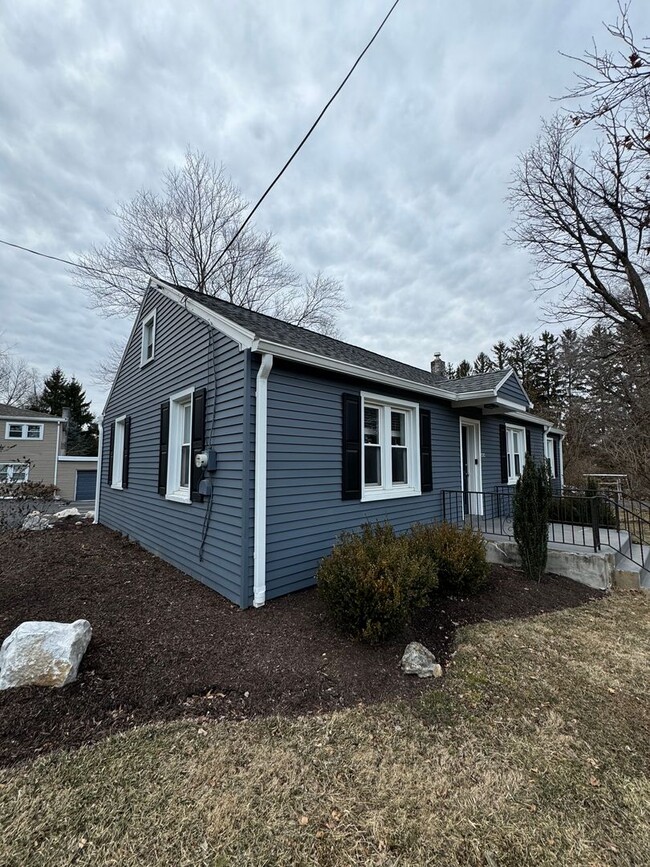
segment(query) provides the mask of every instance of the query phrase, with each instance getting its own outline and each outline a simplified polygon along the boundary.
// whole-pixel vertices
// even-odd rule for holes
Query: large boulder
[[[91,639],[92,633],[91,624],[86,620],[80,619],[70,624],[46,621],[30,621],[22,623],[5,639],[0,650],[0,689],[31,685],[57,687],[62,687],[76,679],[80,663]]]
[[[22,530],[43,530],[52,526],[51,521],[49,516],[41,514],[38,510],[36,510],[29,513],[22,523]]]
[[[403,672],[407,674],[414,674],[421,678],[434,677],[438,677],[442,676],[442,667],[436,662],[435,657],[432,652],[419,642],[412,642],[407,645],[401,661],[401,667]]]
[[[76,517],[80,516],[79,509],[75,507],[71,507],[59,511],[53,514],[52,518],[56,521],[65,519],[71,517]]]

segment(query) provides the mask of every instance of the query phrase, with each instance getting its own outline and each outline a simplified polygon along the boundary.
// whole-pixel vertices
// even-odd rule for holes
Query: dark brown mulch
[[[72,748],[137,724],[186,716],[245,717],[273,714],[299,714],[416,695],[432,683],[401,675],[397,666],[407,640],[421,640],[443,663],[451,651],[457,626],[481,621],[525,616],[581,604],[600,593],[566,579],[549,576],[539,585],[525,581],[519,573],[495,567],[488,590],[470,599],[442,599],[435,608],[420,613],[406,635],[394,643],[370,647],[348,641],[335,631],[314,589],[270,602],[263,609],[242,611],[212,591],[120,536],[102,527],[68,524],[43,532],[7,534],[2,538],[0,572],[0,640],[24,620],[44,619],[69,622],[81,617],[90,620],[94,633],[76,683],[62,689],[26,688],[0,691],[0,763],[7,765],[58,748]]]

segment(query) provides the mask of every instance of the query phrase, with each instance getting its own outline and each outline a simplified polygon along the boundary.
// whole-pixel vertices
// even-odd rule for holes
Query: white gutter
[[[97,524],[99,517],[100,495],[102,472],[103,442],[103,414],[98,417],[98,444],[97,467],[97,474],[93,524]]]
[[[57,486],[58,474],[58,465],[60,442],[61,421],[57,421],[57,427],[56,440],[54,469],[53,480],[53,484],[55,488]]]
[[[254,505],[254,595],[253,604],[255,608],[265,605],[266,587],[266,506],[267,484],[267,414],[268,380],[273,364],[273,354],[265,353],[262,357],[256,380],[255,435],[255,470]]]

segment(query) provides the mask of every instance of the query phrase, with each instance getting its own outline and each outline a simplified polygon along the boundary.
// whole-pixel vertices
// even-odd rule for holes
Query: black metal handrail
[[[639,566],[648,568],[650,564],[650,507],[642,501],[609,496],[598,492],[586,491],[578,493],[553,494],[549,527],[549,542],[593,549],[597,553],[604,545],[617,551]],[[485,534],[513,538],[513,508],[515,488],[501,486],[490,492],[442,490],[442,517],[445,522],[472,526]]]

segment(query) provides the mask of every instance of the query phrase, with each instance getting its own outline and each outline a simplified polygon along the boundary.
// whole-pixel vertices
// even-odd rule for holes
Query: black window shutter
[[[357,394],[343,393],[342,398],[342,500],[359,500],[361,496],[361,397]]]
[[[508,483],[508,471],[507,448],[506,424],[500,424],[499,427],[500,451],[501,467],[501,481],[504,485]]]
[[[431,427],[431,414],[430,410],[420,408],[419,412],[420,426],[420,457],[421,491],[424,493],[433,491],[432,466]]]
[[[167,490],[167,477],[169,436],[170,410],[169,401],[166,401],[161,404],[160,411],[160,428],[159,451],[158,486],[158,493],[165,497]]]
[[[201,502],[203,499],[198,490],[200,482],[203,476],[203,470],[195,466],[194,458],[196,454],[204,451],[205,447],[205,420],[206,388],[196,390],[193,394],[192,421],[191,478],[191,500],[195,502]]]
[[[553,478],[560,478],[560,440],[554,437],[552,440],[553,445],[554,457],[555,470]]]
[[[110,424],[109,437],[108,467],[108,486],[112,485],[113,475],[113,464],[114,448],[115,426],[115,422]]]
[[[532,450],[531,433],[530,429],[526,428],[526,453],[532,455]]]
[[[130,447],[131,417],[127,416],[124,422],[124,440],[123,451],[122,474],[122,488],[128,488],[129,467]]]

